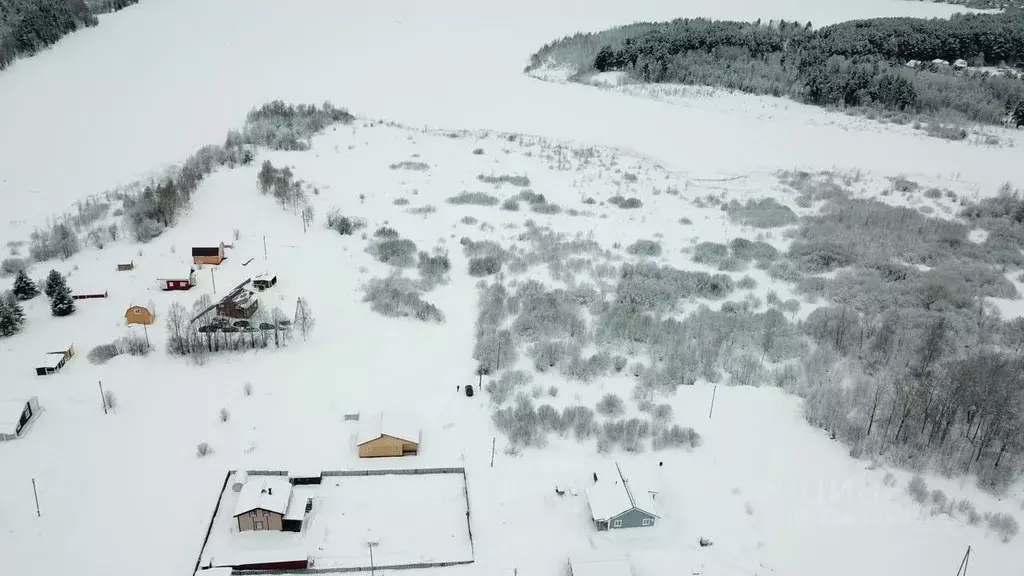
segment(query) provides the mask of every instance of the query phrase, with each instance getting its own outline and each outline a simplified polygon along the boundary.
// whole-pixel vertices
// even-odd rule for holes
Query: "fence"
[[[200,551],[195,564],[194,573],[198,571],[202,560],[203,554],[208,543],[216,518],[218,512],[224,495],[227,490],[228,482],[234,471],[228,471],[225,475],[224,481],[210,520]]]
[[[254,575],[296,574],[337,574],[384,570],[403,570],[433,568],[440,568],[472,564],[474,560],[470,560],[400,564],[367,566],[332,568],[315,568],[284,570],[232,570],[231,575]]]

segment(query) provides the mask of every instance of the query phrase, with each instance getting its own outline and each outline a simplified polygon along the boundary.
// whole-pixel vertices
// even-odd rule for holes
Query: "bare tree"
[[[307,340],[309,334],[312,330],[315,324],[315,319],[306,299],[299,297],[297,300],[294,320],[294,324],[302,334],[304,340]]]

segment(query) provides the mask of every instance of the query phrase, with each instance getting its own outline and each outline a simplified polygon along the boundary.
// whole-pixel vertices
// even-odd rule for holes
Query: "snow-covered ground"
[[[627,557],[639,576],[782,574],[789,576],[942,573],[958,563],[967,545],[973,546],[972,571],[1000,574],[1021,560],[1024,540],[1003,544],[996,536],[947,516],[930,516],[903,493],[909,475],[895,470],[897,487],[883,485],[886,470],[849,457],[846,449],[803,421],[798,400],[772,388],[718,387],[713,418],[708,417],[713,390],[708,386],[682,387],[670,401],[679,424],[694,427],[704,438],[700,448],[602,456],[589,444],[553,437],[547,447],[506,454],[506,443],[490,422],[487,393],[466,398],[455,387],[475,382],[473,350],[477,278],[469,277],[460,237],[517,244],[527,218],[569,235],[590,235],[606,249],[661,235],[664,263],[692,267],[687,248],[698,239],[720,241],[757,233],[731,224],[719,207],[697,202],[709,195],[740,200],[770,194],[793,206],[793,198],[770,172],[706,182],[631,154],[605,149],[559,147],[555,141],[498,135],[429,133],[360,120],[318,136],[309,152],[260,152],[257,164],[268,159],[321,190],[312,199],[318,222],[304,234],[301,219],[256,190],[256,166],[218,171],[202,183],[191,210],[178,225],[145,246],[122,241],[52,264],[70,274],[69,285],[107,289],[110,298],[80,301],[73,317],[53,319],[42,296],[28,303],[26,332],[0,341],[3,397],[39,396],[44,411],[24,438],[0,446],[0,552],[5,572],[29,575],[80,574],[179,576],[193,569],[226,469],[357,469],[371,465],[356,458],[353,425],[344,414],[382,410],[413,411],[423,425],[423,451],[415,457],[373,465],[432,467],[463,466],[467,469],[476,563],[445,571],[471,576],[510,571],[558,576],[571,556]],[[218,293],[264,268],[278,274],[279,284],[262,295],[261,306],[293,310],[297,296],[307,297],[318,323],[307,343],[299,337],[288,347],[215,355],[202,367],[166,355],[163,316],[172,301],[189,304],[202,293]],[[447,315],[444,325],[383,318],[362,302],[362,283],[389,270],[366,253],[367,239],[340,235],[322,226],[330,207],[367,220],[367,233],[386,223],[424,249],[447,247],[452,263],[451,281],[424,295]],[[597,533],[584,496],[596,464],[615,457],[659,488],[659,523],[653,528]],[[564,208],[556,216],[450,204],[444,200],[466,189],[511,197],[519,188],[480,183],[477,175],[528,175],[533,189]],[[127,304],[153,300],[159,319],[148,331],[157,351],[145,358],[122,356],[98,367],[87,362],[86,351],[128,332],[122,321]],[[190,292],[156,292],[153,278],[188,266],[189,246],[222,239],[234,245],[223,265],[198,271],[199,285]],[[628,396],[631,385],[627,376],[607,377],[584,387],[547,374],[537,383],[562,386],[558,401],[592,404],[605,391]],[[953,210],[952,200],[893,194],[884,174],[865,174],[853,187],[896,203],[927,204],[937,211]],[[970,497],[981,511],[1020,513],[1012,498],[1001,502],[965,483],[929,478],[951,497]],[[31,362],[39,352],[63,347],[73,340],[79,352],[58,375],[36,378]],[[625,211],[606,202],[614,193],[639,197],[644,207]],[[119,399],[115,413],[104,416],[97,382]],[[390,169],[403,159],[428,163],[428,171]],[[136,270],[116,273],[115,263],[132,257]],[[31,479],[36,478],[42,515],[36,516]],[[213,454],[197,459],[198,442],[209,442]],[[761,271],[752,270],[762,292],[771,285]],[[970,186],[952,182],[957,195],[971,195]],[[436,212],[418,215],[413,209],[430,204]],[[697,545],[702,536],[715,541],[709,549]],[[222,407],[231,413],[226,423],[217,416]]]
[[[17,62],[0,75],[0,194],[6,201],[0,224],[0,240],[23,237],[36,225],[80,198],[130,181],[184,157],[201,145],[221,141],[251,107],[279,98],[293,102],[334,102],[360,114],[421,126],[504,130],[628,148],[652,156],[671,168],[696,170],[710,177],[797,166],[815,169],[839,166],[895,173],[942,175],[980,182],[991,188],[1006,180],[1024,181],[1020,150],[987,148],[904,134],[856,132],[823,123],[803,127],[744,121],[712,103],[687,108],[582,86],[546,83],[521,74],[529,55],[546,42],[578,30],[592,31],[627,22],[690,16],[752,20],[759,18],[810,21],[817,26],[853,18],[905,15],[946,16],[963,8],[931,2],[760,0],[524,1],[500,4],[455,0],[427,3],[410,0],[354,5],[328,0],[148,0],[102,19],[102,25],[73,34],[42,54]]]
[[[268,531],[239,532],[234,518],[235,504],[240,494],[231,489],[233,478],[229,480],[211,531],[211,537],[203,553],[201,566],[220,566],[290,558],[311,559],[315,568],[337,568],[370,567],[369,546],[373,542],[373,561],[376,566],[439,562],[462,562],[474,559],[467,525],[466,484],[461,473],[438,474],[395,474],[360,476],[324,476],[321,485],[296,485],[292,490],[289,516],[293,507],[304,508],[307,499],[313,499],[313,509],[308,515],[300,532]],[[407,458],[401,463],[411,467],[416,458]],[[211,490],[219,490],[221,485],[210,485]],[[251,475],[249,481],[260,477]]]

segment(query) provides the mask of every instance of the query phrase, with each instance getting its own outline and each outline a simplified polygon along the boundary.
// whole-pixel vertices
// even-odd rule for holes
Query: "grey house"
[[[654,511],[654,494],[645,488],[632,485],[617,462],[607,462],[594,472],[594,484],[586,491],[593,521],[598,530],[654,526],[659,517]]]

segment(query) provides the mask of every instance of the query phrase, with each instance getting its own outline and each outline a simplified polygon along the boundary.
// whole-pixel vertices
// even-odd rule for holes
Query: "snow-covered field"
[[[461,473],[437,474],[396,474],[361,476],[324,476],[322,484],[294,486],[290,506],[303,507],[307,499],[313,499],[313,507],[300,532],[262,531],[239,532],[234,521],[235,504],[239,495],[230,488],[234,479],[229,480],[201,561],[201,566],[217,566],[286,558],[290,555],[300,559],[311,558],[316,569],[370,567],[368,544],[373,543],[373,561],[375,566],[423,563],[472,561],[473,555],[467,525],[465,482]]]
[[[698,198],[792,198],[773,173],[790,168],[863,170],[857,189],[869,195],[891,188],[885,178],[900,175],[971,198],[992,194],[1002,181],[1024,182],[1020,150],[940,141],[898,129],[850,129],[853,119],[767,99],[706,97],[665,103],[592,87],[543,82],[520,73],[529,53],[555,36],[633,21],[689,16],[812,20],[815,25],[856,17],[951,14],[957,6],[883,1],[671,2],[664,0],[491,4],[459,0],[350,4],[323,0],[145,0],[0,73],[0,241],[18,240],[75,201],[158,170],[240,125],[247,109],[276,98],[297,102],[332,100],[363,118],[317,137],[310,152],[259,152],[315,187],[316,224],[304,233],[301,219],[255,189],[257,166],[218,171],[203,182],[181,223],[147,245],[119,242],[31,269],[33,279],[55,266],[75,289],[109,291],[108,299],[80,301],[74,316],[53,319],[42,296],[27,303],[26,332],[0,341],[0,399],[38,397],[44,410],[23,439],[0,444],[0,572],[24,575],[180,576],[191,572],[227,469],[360,469],[343,414],[391,409],[416,412],[424,426],[422,454],[393,466],[464,466],[468,473],[476,563],[444,571],[468,576],[512,572],[560,576],[569,557],[629,557],[637,576],[718,575],[854,576],[952,573],[970,544],[972,574],[1008,574],[1024,559],[1024,537],[1002,544],[994,534],[945,515],[931,516],[902,491],[910,474],[894,470],[897,486],[884,485],[886,470],[857,459],[803,420],[799,400],[773,388],[683,386],[671,400],[677,423],[695,428],[704,439],[700,448],[614,455],[658,485],[662,518],[655,528],[596,533],[584,497],[595,463],[609,458],[571,439],[552,438],[547,447],[511,453],[491,422],[487,394],[466,398],[455,387],[475,383],[473,352],[477,291],[458,240],[464,236],[516,246],[527,219],[571,236],[591,237],[616,258],[630,259],[614,246],[657,237],[666,248],[661,262],[692,268],[690,244],[756,236]],[[287,347],[215,355],[201,367],[166,355],[163,316],[172,301],[189,305],[201,294],[215,294],[264,269],[281,280],[260,303],[292,312],[297,297],[307,298],[318,321],[308,342],[299,337]],[[367,240],[326,230],[322,220],[332,207],[367,220],[369,234],[386,223],[423,250],[448,249],[452,280],[423,296],[445,313],[444,325],[383,318],[362,302],[362,285],[389,270],[365,252]],[[477,175],[528,174],[533,189],[564,209],[556,215],[447,204],[446,199],[468,189],[508,197],[518,190],[481,184]],[[157,351],[144,358],[121,356],[102,366],[88,363],[87,351],[141,327],[124,327],[125,307],[152,302],[159,316],[147,332]],[[171,271],[187,271],[190,246],[220,241],[234,244],[224,265],[198,271],[199,285],[190,292],[158,292],[153,281]],[[537,384],[562,386],[559,401],[591,404],[604,392],[630,393],[625,375],[576,386],[546,374]],[[928,478],[951,497],[968,497],[983,511],[1020,513],[1018,502],[981,493],[969,482]],[[58,375],[34,377],[34,359],[74,342],[79,353]],[[954,201],[892,194],[880,198],[950,215]],[[641,209],[621,210],[605,202],[616,193],[643,199]],[[119,400],[113,414],[103,414],[99,382]],[[773,285],[762,271],[750,270],[759,298]],[[391,163],[425,161],[430,170],[392,170]],[[538,138],[482,132],[445,134],[452,129],[508,131]],[[439,131],[409,129],[367,120],[379,118]],[[116,273],[116,263],[130,258],[136,270]],[[199,442],[209,442],[213,454],[197,458]],[[36,480],[41,516],[32,499]],[[557,169],[571,155],[572,170]]]

